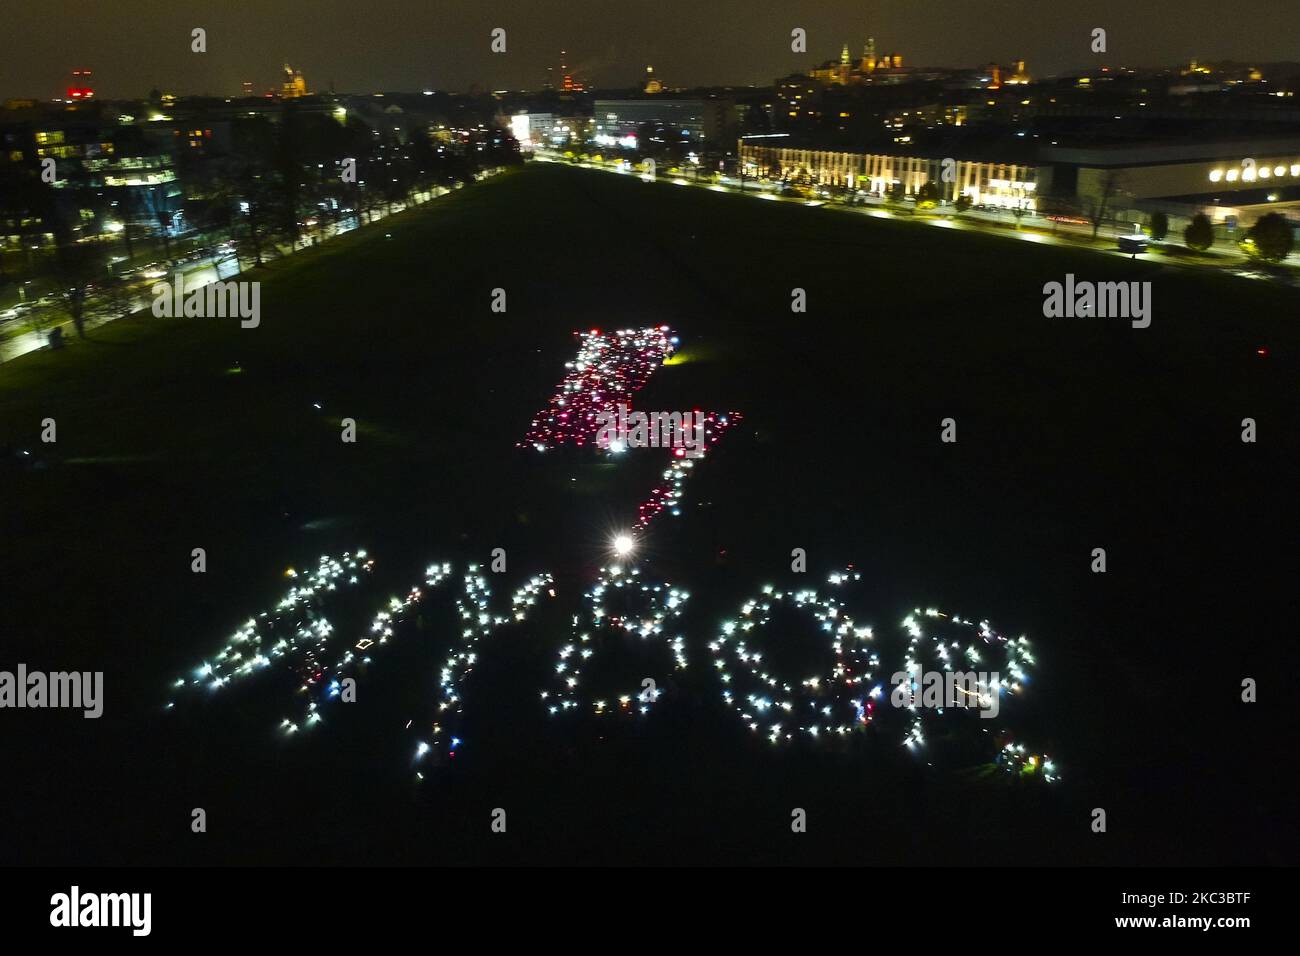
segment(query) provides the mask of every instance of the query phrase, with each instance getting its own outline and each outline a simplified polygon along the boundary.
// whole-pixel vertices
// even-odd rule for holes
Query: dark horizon
[[[266,0],[250,10],[185,0],[118,0],[89,7],[83,0],[50,0],[8,11],[0,55],[0,97],[49,100],[63,95],[71,69],[92,69],[97,96],[103,99],[139,99],[155,88],[179,95],[233,96],[250,80],[256,93],[278,85],[284,61],[303,71],[311,91],[373,92],[395,90],[540,90],[566,49],[571,72],[590,86],[624,88],[640,82],[648,63],[667,87],[770,85],[776,77],[806,70],[837,55],[845,42],[856,57],[869,34],[880,52],[900,53],[906,65],[960,68],[1024,58],[1035,78],[1099,67],[1161,68],[1189,61],[1287,62],[1297,57],[1287,37],[1300,23],[1300,7],[1277,0],[1258,2],[1246,18],[1217,0],[1187,0],[1139,6],[1120,0],[1101,0],[1086,7],[1007,0],[968,5],[942,0],[922,9],[899,1],[799,0],[778,10],[758,11],[734,0],[704,5],[667,0],[643,20],[606,4],[575,0],[560,11],[514,0],[488,5],[438,6],[402,0],[375,0],[360,7],[346,0]],[[807,30],[808,53],[790,52],[790,31],[796,26]],[[190,31],[197,26],[207,30],[208,53],[190,52]],[[507,52],[492,54],[489,35],[496,26],[507,30]],[[1107,29],[1107,54],[1089,50],[1091,30]],[[1263,39],[1258,26],[1272,24]]]

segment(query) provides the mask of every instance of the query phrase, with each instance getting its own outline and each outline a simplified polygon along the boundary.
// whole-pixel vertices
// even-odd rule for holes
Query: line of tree
[[[287,102],[277,117],[262,115],[234,120],[229,149],[180,150],[174,159],[176,182],[146,187],[107,187],[81,160],[59,160],[59,186],[45,181],[34,149],[21,162],[0,161],[0,218],[18,231],[26,259],[24,278],[49,278],[79,337],[85,337],[87,301],[100,294],[114,307],[128,308],[132,298],[109,266],[114,257],[135,265],[146,237],[161,247],[162,259],[170,266],[173,259],[173,218],[179,211],[215,263],[220,246],[232,242],[241,265],[261,266],[284,250],[317,239],[328,226],[338,227],[348,217],[364,223],[437,188],[471,181],[479,170],[521,162],[517,143],[506,131],[485,127],[435,139],[427,126],[377,130],[350,113],[345,124],[323,111],[301,110]],[[112,162],[164,163],[139,126],[124,126],[110,134]],[[49,318],[34,309],[28,319],[41,332]],[[20,278],[7,272],[0,254],[0,285]],[[355,177],[343,177],[345,160],[355,163]]]

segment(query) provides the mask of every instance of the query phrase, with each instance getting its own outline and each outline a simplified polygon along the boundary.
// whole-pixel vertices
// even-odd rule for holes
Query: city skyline
[[[1278,62],[1294,58],[1285,27],[1300,26],[1300,10],[1277,0],[1258,5],[1277,27],[1261,40],[1255,18],[1239,18],[1221,4],[1203,0],[1172,4],[1141,8],[1111,0],[1088,6],[1047,11],[1039,4],[1009,0],[984,5],[974,19],[949,2],[917,10],[900,3],[795,3],[779,10],[755,12],[732,0],[704,9],[682,3],[659,4],[651,21],[619,20],[600,4],[581,2],[566,8],[566,16],[510,0],[489,7],[417,8],[401,0],[376,0],[360,12],[346,0],[280,1],[242,10],[163,0],[126,0],[86,11],[84,4],[54,0],[7,13],[7,43],[0,42],[0,97],[49,99],[62,95],[72,68],[91,69],[99,98],[136,99],[155,87],[179,95],[236,95],[249,80],[258,93],[278,85],[282,62],[303,70],[312,89],[363,92],[394,90],[538,89],[559,76],[560,50],[566,50],[571,71],[590,86],[627,87],[640,82],[649,63],[666,86],[769,85],[775,77],[810,70],[848,44],[855,53],[870,35],[881,50],[902,53],[909,65],[959,68],[1023,58],[1037,77],[1103,66],[1160,67],[1194,59]],[[797,26],[807,31],[807,54],[790,52],[790,31]],[[190,52],[190,30],[206,29],[208,53]],[[1107,54],[1089,51],[1091,30],[1107,30]],[[491,30],[506,29],[506,53],[491,53]],[[41,27],[53,18],[65,25],[57,40]],[[150,38],[147,57],[140,48],[144,37]]]

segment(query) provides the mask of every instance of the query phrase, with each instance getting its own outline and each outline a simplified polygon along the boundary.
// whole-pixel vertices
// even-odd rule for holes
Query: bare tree
[[[1115,198],[1123,192],[1124,182],[1124,174],[1118,170],[1108,170],[1102,174],[1099,194],[1088,206],[1087,217],[1093,226],[1092,237],[1096,239],[1102,224],[1111,212]]]
[[[61,244],[57,252],[55,274],[65,309],[72,320],[79,338],[85,339],[85,307],[92,283],[106,276],[106,258],[103,249],[96,243],[73,243]]]

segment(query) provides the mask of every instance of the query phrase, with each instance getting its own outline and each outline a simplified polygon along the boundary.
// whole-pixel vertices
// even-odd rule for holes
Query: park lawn
[[[659,468],[648,459],[621,470],[565,457],[541,462],[513,447],[573,356],[575,329],[669,323],[683,338],[683,356],[645,389],[643,408],[741,410],[746,418],[688,482],[686,516],[654,526],[646,546],[657,570],[697,593],[690,631],[699,663],[688,684],[699,713],[667,717],[644,739],[565,766],[581,774],[562,781],[531,743],[447,800],[462,807],[508,781],[538,796],[538,815],[591,811],[582,772],[615,789],[640,781],[629,815],[647,820],[626,845],[672,857],[771,859],[786,848],[751,849],[746,828],[795,799],[813,800],[895,861],[992,833],[1049,862],[1065,851],[1096,862],[1123,860],[1145,846],[1151,860],[1239,859],[1258,834],[1260,809],[1225,815],[1248,798],[1207,749],[1234,746],[1239,767],[1265,758],[1264,728],[1192,708],[1182,694],[1217,675],[1232,698],[1239,674],[1265,670],[1279,650],[1268,627],[1226,633],[1230,622],[1258,618],[1284,591],[1274,554],[1294,513],[1296,292],[1268,284],[1075,250],[537,164],[456,193],[263,269],[262,326],[241,330],[236,320],[122,319],[61,353],[35,353],[0,367],[0,444],[30,450],[42,468],[4,466],[6,651],[33,666],[100,668],[118,697],[96,731],[136,748],[124,771],[81,722],[60,724],[54,742],[94,770],[92,790],[105,808],[211,786],[236,804],[249,786],[299,795],[315,773],[335,774],[339,791],[423,820],[411,845],[388,831],[379,844],[418,859],[423,840],[473,854],[483,848],[425,819],[384,760],[320,743],[291,758],[241,728],[234,750],[215,726],[194,755],[176,757],[194,738],[160,728],[157,706],[171,680],[277,592],[285,567],[358,546],[377,554],[385,586],[400,594],[430,559],[486,559],[491,547],[506,546],[515,575],[553,568],[571,599]],[[806,547],[814,575],[850,563],[866,572],[859,614],[883,631],[912,606],[944,606],[1034,638],[1041,670],[1021,728],[1066,767],[1067,785],[1045,802],[972,784],[982,797],[940,798],[956,784],[892,787],[895,757],[882,757],[874,777],[843,757],[774,756],[750,742],[720,709],[702,647],[719,618],[765,581],[791,582],[790,551]],[[1044,319],[1042,285],[1065,277],[1152,282],[1156,314],[1149,330],[1115,319]],[[281,834],[284,818],[248,803],[245,840],[216,851],[218,859],[349,859],[347,850]],[[520,668],[494,667],[520,721],[542,720],[532,667],[564,636],[548,629],[514,645]],[[1102,796],[1146,828],[1097,848],[1063,821]],[[138,820],[96,843],[105,858],[174,858],[176,845]],[[67,781],[48,760],[49,738],[32,736],[14,759],[33,796]],[[1219,799],[1211,841],[1191,847],[1177,835],[1210,827],[1210,810],[1185,803],[1162,816],[1145,797],[1191,789]],[[418,660],[362,724],[384,736],[405,695],[428,692]],[[539,838],[518,854],[618,850],[594,837]],[[854,859],[852,845],[823,836],[793,851],[808,859]],[[296,807],[309,831],[349,823],[345,813]],[[1090,550],[1102,544],[1111,556],[1106,576],[1088,573]],[[37,859],[59,852],[33,831],[23,849]],[[1260,421],[1259,444],[1239,441],[1244,416]],[[190,573],[190,548],[207,548],[209,572]],[[341,417],[358,421],[356,445],[338,440]],[[944,417],[957,419],[958,443],[938,442]],[[57,420],[57,445],[39,443],[45,417]],[[794,288],[806,290],[807,313],[790,312]],[[507,290],[505,314],[489,309],[495,288]]]

